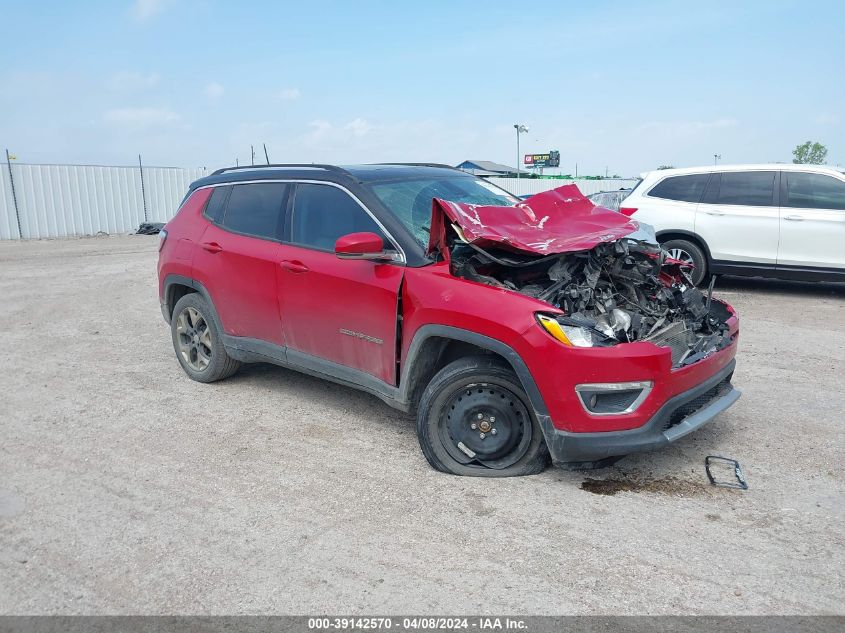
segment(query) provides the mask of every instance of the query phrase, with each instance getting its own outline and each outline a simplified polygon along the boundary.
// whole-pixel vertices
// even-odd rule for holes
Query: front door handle
[[[791,215],[787,215],[784,219],[792,221],[803,221],[805,218],[801,216]]]
[[[714,216],[724,216],[725,214],[724,212],[714,211],[705,211],[706,214]]]
[[[283,260],[279,263],[282,267],[294,273],[304,273],[309,271],[309,268],[300,261],[298,260]]]
[[[207,251],[214,254],[221,252],[223,249],[218,243],[214,242],[207,242],[201,244],[202,248]]]

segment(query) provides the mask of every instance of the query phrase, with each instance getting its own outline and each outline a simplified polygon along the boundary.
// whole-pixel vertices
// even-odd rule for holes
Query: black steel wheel
[[[436,469],[458,475],[485,476],[511,476],[532,474],[542,471],[548,463],[548,455],[541,431],[527,397],[516,375],[493,357],[480,356],[462,359],[448,365],[434,376],[421,398],[417,419],[417,429],[421,447],[429,462]]]

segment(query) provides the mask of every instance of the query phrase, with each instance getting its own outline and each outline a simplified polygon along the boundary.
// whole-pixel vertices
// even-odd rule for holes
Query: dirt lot
[[[586,474],[551,469],[539,476],[506,480],[457,478],[431,471],[419,450],[412,422],[372,397],[273,366],[250,366],[228,381],[209,386],[190,381],[176,362],[157,301],[155,281],[156,237],[133,236],[0,244],[0,352],[3,388],[0,409],[0,612],[5,613],[545,613],[845,613],[845,483],[843,477],[845,389],[845,287],[722,279],[720,294],[736,305],[743,320],[736,384],[745,393],[737,405],[708,426],[662,453],[628,458],[613,468]],[[741,461],[751,486],[746,492],[712,488],[706,482],[702,459],[715,452]]]

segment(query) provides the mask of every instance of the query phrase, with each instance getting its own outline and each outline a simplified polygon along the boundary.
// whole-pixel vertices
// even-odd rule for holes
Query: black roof
[[[232,167],[220,169],[207,176],[192,183],[189,189],[193,190],[203,186],[228,182],[252,180],[294,179],[323,180],[340,183],[347,182],[362,183],[430,177],[471,177],[466,173],[447,165],[420,163],[387,163],[383,164],[373,164],[342,166],[319,164],[278,164]]]

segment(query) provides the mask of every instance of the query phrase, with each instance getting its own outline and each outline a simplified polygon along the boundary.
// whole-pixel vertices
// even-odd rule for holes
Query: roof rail
[[[307,168],[322,169],[336,172],[351,176],[347,170],[334,165],[309,163],[307,164],[278,164],[256,165],[248,165],[222,168],[215,171],[210,175],[218,175],[233,171],[246,170],[257,170],[271,168]]]

